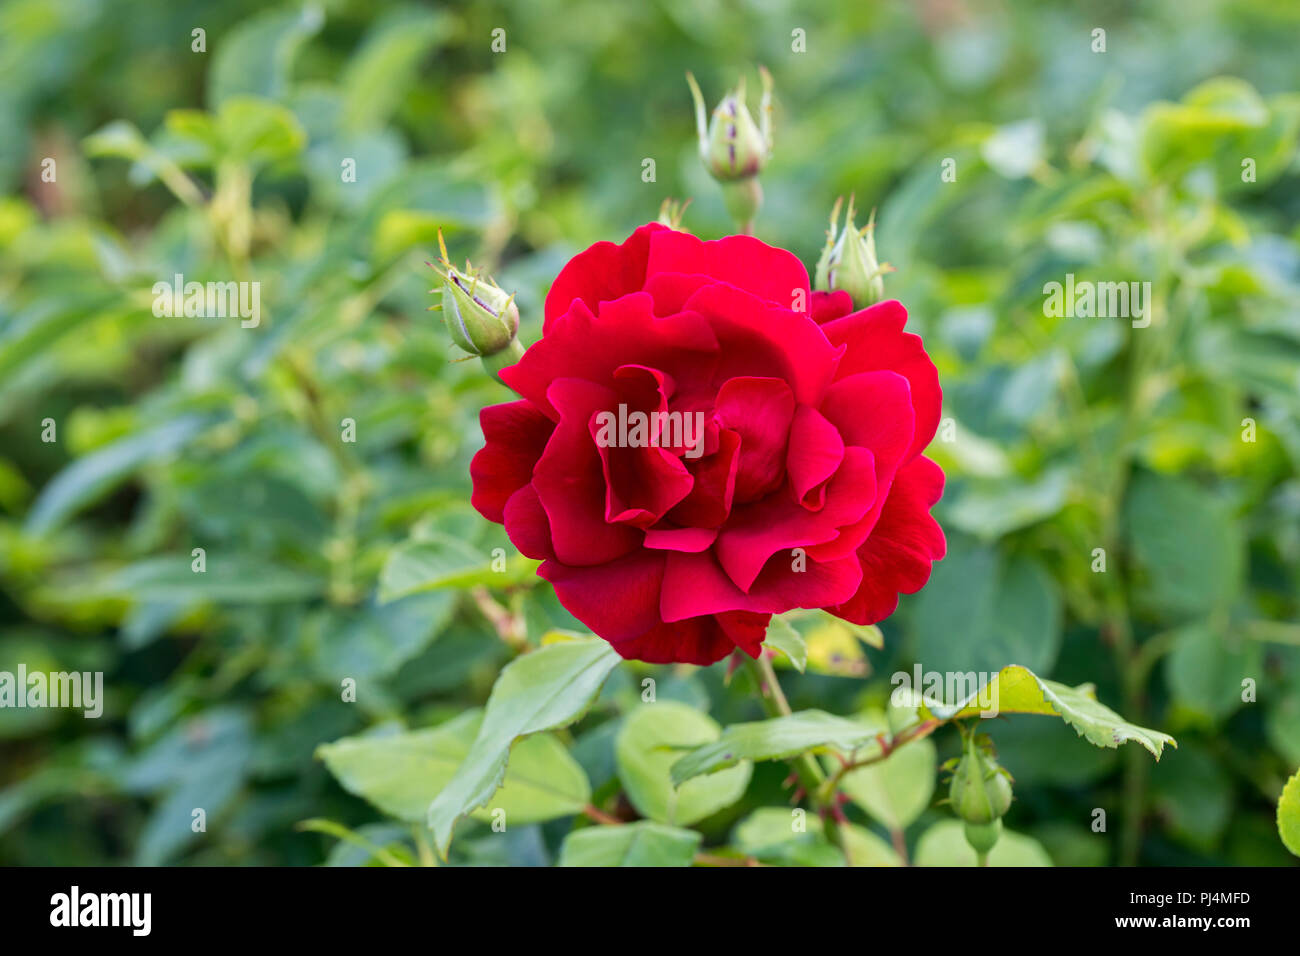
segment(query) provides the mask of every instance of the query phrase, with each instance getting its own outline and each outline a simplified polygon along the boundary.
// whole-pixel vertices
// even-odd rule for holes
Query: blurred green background
[[[412,830],[339,787],[314,749],[347,734],[434,725],[481,703],[510,651],[466,588],[444,588],[379,605],[375,585],[388,554],[408,538],[449,535],[486,553],[509,542],[468,507],[468,460],[481,443],[476,410],[507,397],[473,362],[456,363],[428,293],[437,232],[518,295],[525,343],[536,340],[547,283],[573,252],[654,218],[664,197],[693,198],[684,227],[708,238],[731,232],[718,189],[699,164],[685,70],[697,74],[710,101],[761,62],[776,78],[775,143],[757,235],[814,263],[837,194],[878,209],[878,249],[899,271],[886,279],[940,368],[952,440],[931,447],[950,477],[939,513],[952,553],[885,625],[885,651],[830,641],[808,675],[785,677],[793,705],[846,713],[883,700],[896,669],[992,670],[1016,661],[1065,683],[1096,682],[1101,701],[1180,742],[1158,765],[1138,748],[1094,750],[1056,721],[1003,721],[992,731],[1018,797],[1006,822],[1064,865],[1292,863],[1273,826],[1276,795],[1300,761],[1300,171],[1299,6],[1290,0],[1170,0],[1144,3],[947,0],[901,3],[670,0],[443,4],[5,0],[0,18],[0,670],[103,670],[107,710],[98,721],[63,710],[0,710],[0,864],[356,864],[369,854],[298,823],[327,818],[409,858]],[[588,719],[565,734],[600,800],[618,802],[612,742],[645,674],[657,676],[660,695],[707,709],[723,723],[756,715],[753,703],[723,688],[722,664],[709,670],[621,666]],[[1042,286],[1069,273],[1083,280],[1152,282],[1155,323],[1046,317]],[[245,330],[236,319],[154,317],[150,287],[179,273],[192,280],[261,282],[262,324]],[[453,862],[551,863],[569,820],[492,832],[480,824],[458,833]],[[710,847],[728,844],[738,820],[759,807],[784,806],[781,765],[760,764],[744,801],[700,823]],[[526,620],[528,639],[572,621],[543,586],[498,595]],[[948,812],[937,806],[909,825],[907,843]],[[356,703],[339,701],[343,678],[357,682]],[[1108,810],[1106,834],[1091,831],[1095,807]],[[192,831],[193,807],[206,809],[207,832]]]

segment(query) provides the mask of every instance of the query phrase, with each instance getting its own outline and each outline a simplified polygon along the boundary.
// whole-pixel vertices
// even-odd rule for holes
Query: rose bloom
[[[847,293],[810,293],[807,271],[795,255],[744,235],[706,241],[653,223],[641,227],[621,245],[599,242],[571,260],[557,277],[545,302],[543,337],[500,376],[522,399],[481,410],[486,446],[472,459],[473,506],[488,519],[502,523],[519,551],[542,562],[538,574],[553,583],[559,602],[627,659],[709,665],[738,648],[757,658],[771,615],[795,608],[821,608],[857,624],[875,623],[895,611],[899,593],[917,592],[945,551],[945,536],[928,511],[941,496],[945,475],[921,454],[936,432],[942,403],[937,373],[918,336],[903,332],[907,312],[894,300],[854,312]],[[638,442],[614,448],[606,422],[623,407],[623,416],[670,412],[703,424],[702,448],[671,444],[682,429],[654,428]]]

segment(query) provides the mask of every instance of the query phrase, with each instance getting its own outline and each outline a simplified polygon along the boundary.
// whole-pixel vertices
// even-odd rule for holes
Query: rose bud
[[[855,224],[854,200],[851,195],[843,231],[838,230],[838,220],[842,199],[837,199],[832,211],[826,244],[815,270],[814,288],[819,291],[830,292],[842,290],[848,293],[856,307],[863,308],[884,299],[883,274],[894,271],[891,265],[878,263],[874,240],[874,210],[866,225],[859,230]]]
[[[724,187],[724,196],[729,212],[746,233],[752,232],[752,223],[762,203],[762,190],[756,177],[772,154],[771,101],[773,85],[770,73],[760,66],[759,71],[763,87],[759,123],[755,123],[746,105],[745,78],[741,77],[735,89],[728,92],[714,110],[706,127],[704,98],[692,73],[686,74],[694,102],[700,154],[706,168]]]
[[[512,294],[506,293],[467,262],[465,271],[455,268],[449,260],[442,234],[439,230],[440,264],[427,263],[443,278],[441,288],[429,291],[442,293],[442,304],[433,306],[431,310],[441,309],[446,326],[455,344],[472,356],[479,356],[487,370],[496,378],[501,368],[515,363],[524,351],[516,336],[519,324],[519,313]]]

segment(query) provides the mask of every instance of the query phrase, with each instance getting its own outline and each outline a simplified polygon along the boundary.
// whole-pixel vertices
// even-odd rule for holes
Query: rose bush
[[[502,524],[519,551],[543,562],[539,570],[572,613],[629,659],[710,665],[737,648],[756,658],[771,615],[795,608],[822,608],[857,624],[873,623],[893,613],[900,594],[920,590],[945,550],[944,534],[929,512],[943,491],[943,471],[921,454],[935,434],[942,404],[937,373],[918,336],[903,332],[907,312],[894,300],[854,312],[847,293],[810,293],[807,270],[793,254],[744,235],[709,241],[650,223],[619,244],[599,242],[571,260],[555,280],[545,302],[544,336],[500,376],[522,398],[482,409],[485,444],[472,461],[473,504],[484,517]],[[702,416],[702,448],[689,448],[652,428],[650,441],[616,447],[598,439],[598,416],[622,406],[627,410]]]

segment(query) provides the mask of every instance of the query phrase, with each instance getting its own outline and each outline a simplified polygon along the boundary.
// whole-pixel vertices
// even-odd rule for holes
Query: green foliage
[[[537,1],[513,6],[385,4],[89,4],[12,0],[0,7],[0,506],[0,669],[103,671],[105,712],[0,708],[0,864],[543,864],[974,865],[976,856],[936,792],[936,763],[957,753],[955,720],[991,730],[1016,793],[989,865],[1287,863],[1297,844],[1295,767],[1300,761],[1300,324],[1300,179],[1293,6],[1280,2],[1133,5],[1107,13],[1108,52],[1088,49],[1096,13],[1078,4],[1015,2],[948,24],[909,4],[829,3],[806,15],[808,54],[792,54],[786,14],[757,6]],[[699,163],[686,69],[717,92],[761,62],[775,75],[774,143],[756,234],[815,264],[833,197],[851,192],[875,217],[886,295],[901,299],[942,376],[945,422],[928,452],[948,474],[938,514],[951,554],[881,627],[856,628],[816,611],[785,614],[769,628],[790,716],[743,672],[625,664],[572,618],[502,532],[469,506],[469,460],[481,444],[477,410],[512,397],[474,362],[459,363],[428,297],[437,233],[516,296],[525,344],[537,340],[548,284],[573,252],[653,218],[664,197],[693,198],[683,226],[707,238],[733,230],[723,194]],[[958,699],[915,712],[885,706],[899,673],[993,674],[1007,720],[982,722]],[[1069,274],[1081,282],[1150,282],[1149,323],[1048,315],[1043,286]],[[259,282],[261,320],[156,314],[154,283]],[[1105,833],[1079,825],[1101,804],[1113,809]],[[494,27],[508,29],[508,53],[488,49]]]

